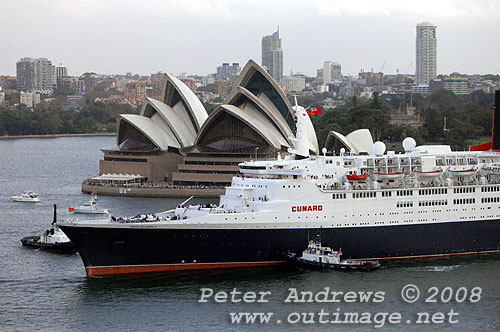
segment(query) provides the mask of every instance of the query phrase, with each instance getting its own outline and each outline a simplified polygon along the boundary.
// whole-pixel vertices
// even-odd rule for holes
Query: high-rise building
[[[283,59],[282,42],[279,36],[279,27],[278,30],[271,35],[265,36],[262,39],[262,64],[266,69],[269,74],[273,77],[275,81],[280,82],[283,76]]]
[[[232,63],[232,66],[228,63],[223,63],[222,66],[217,67],[217,71],[216,78],[219,80],[223,80],[228,79],[232,76],[236,76],[240,73],[241,69],[239,65],[239,63]]]
[[[341,81],[341,66],[339,63],[335,62],[325,61],[323,67],[323,84],[329,84],[335,81]]]
[[[55,66],[52,65],[51,61],[45,58],[39,58],[37,60],[39,68],[40,78],[40,89],[45,90],[56,89],[57,85]]]
[[[58,67],[56,67],[56,77],[64,77],[68,76],[68,71],[67,67],[66,67],[61,64],[60,63]]]
[[[49,59],[43,58],[36,59],[27,57],[19,60],[16,65],[18,86],[18,89],[22,91],[30,91],[53,90],[57,85],[55,68]]]
[[[289,76],[286,76],[282,78],[282,84],[286,89],[286,91],[291,92],[297,92],[301,91],[305,89],[305,79],[304,75],[293,75]]]
[[[431,80],[436,79],[437,75],[437,51],[436,26],[428,22],[423,22],[416,25],[416,85],[428,85]]]
[[[38,68],[36,63],[36,59],[31,58],[23,58],[18,61],[16,65],[17,77],[17,88],[22,91],[26,91],[38,88]]]

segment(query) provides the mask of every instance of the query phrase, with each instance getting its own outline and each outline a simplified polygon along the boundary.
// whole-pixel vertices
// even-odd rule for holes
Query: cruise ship
[[[102,220],[76,221],[68,220],[58,224],[74,244],[82,259],[88,276],[150,272],[264,266],[284,263],[288,252],[301,253],[304,249],[304,243],[321,233],[323,243],[331,247],[342,248],[344,259],[385,260],[500,252],[500,152],[500,140],[493,134],[492,142],[474,147],[469,151],[452,151],[449,146],[441,145],[416,146],[415,139],[407,138],[403,141],[404,152],[387,151],[384,142],[373,142],[368,130],[359,130],[348,138],[338,134],[335,138],[342,147],[335,153],[324,148],[321,155],[310,155],[306,142],[310,120],[306,110],[296,104],[294,108],[297,125],[294,148],[286,156],[264,161],[250,161],[240,164],[240,175],[234,177],[217,205],[190,205],[186,202],[169,211],[129,218],[113,218]],[[500,105],[500,91],[496,91],[496,105]]]

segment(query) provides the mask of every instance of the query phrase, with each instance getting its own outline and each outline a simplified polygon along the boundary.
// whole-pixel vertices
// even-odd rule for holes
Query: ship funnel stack
[[[500,105],[500,90],[495,90],[495,103],[493,107],[492,122],[492,140],[489,142],[477,145],[471,146],[470,149],[472,151],[500,151],[500,109],[499,111]]]
[[[495,103],[493,107],[492,136],[492,150],[500,150],[500,90],[496,90],[495,93]]]
[[[301,106],[299,106],[295,96],[295,105],[293,108],[296,118],[296,133],[294,141],[295,143],[295,149],[289,149],[290,153],[295,155],[297,159],[309,158],[309,147],[307,139],[306,125],[306,121],[311,121],[308,117],[307,111]]]

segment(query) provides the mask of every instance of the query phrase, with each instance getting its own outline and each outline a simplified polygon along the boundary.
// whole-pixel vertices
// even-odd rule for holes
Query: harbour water
[[[500,331],[500,255],[491,255],[386,263],[378,271],[367,273],[306,271],[285,266],[273,268],[190,272],[94,278],[86,278],[80,256],[51,253],[23,248],[19,240],[26,235],[39,234],[49,227],[52,217],[52,204],[56,203],[63,219],[68,207],[79,205],[90,198],[80,192],[82,180],[98,173],[98,160],[103,156],[99,149],[114,144],[114,137],[69,137],[61,138],[0,140],[0,331],[313,331]],[[181,199],[113,197],[99,196],[99,204],[118,216],[166,210],[175,206]],[[222,293],[215,302],[214,296],[206,297],[206,302],[199,302],[203,293],[209,295],[209,288],[216,292],[266,292],[265,301],[258,303],[251,301],[251,295],[244,300],[238,295],[232,301],[230,293],[225,301]],[[231,313],[272,313],[269,323],[246,323],[244,317],[239,323],[231,322]],[[32,204],[10,202],[9,196],[33,189],[42,197],[42,203]],[[419,298],[413,303],[405,302],[403,296],[414,296],[416,290],[402,291],[408,284],[419,288]],[[372,297],[367,303],[360,299],[359,292],[377,292],[382,300],[374,302]],[[354,322],[345,318],[344,313],[356,313],[361,317],[370,315],[370,321]],[[390,313],[400,315],[400,322],[388,322]],[[305,296],[303,303],[299,292],[308,292]],[[332,292],[342,293],[333,298]],[[431,317],[427,322],[424,313]]]

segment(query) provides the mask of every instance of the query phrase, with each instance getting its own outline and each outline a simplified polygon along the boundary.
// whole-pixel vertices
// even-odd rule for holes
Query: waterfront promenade
[[[90,182],[86,180],[82,183],[82,192],[92,194],[96,189],[99,195],[118,196],[145,197],[172,197],[179,198],[192,196],[202,198],[218,197],[224,193],[225,187],[217,186],[206,186],[202,185],[194,186],[170,185],[166,184],[157,185],[151,184],[123,185],[119,185],[107,184],[108,185],[88,183]]]

